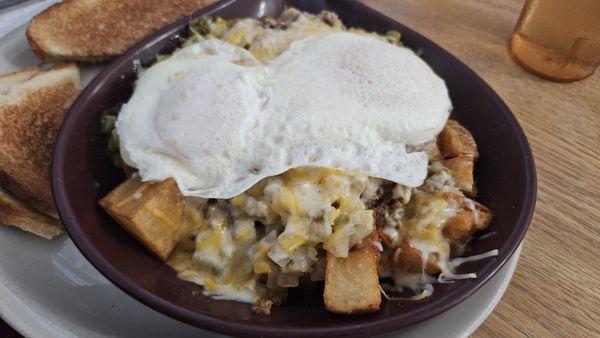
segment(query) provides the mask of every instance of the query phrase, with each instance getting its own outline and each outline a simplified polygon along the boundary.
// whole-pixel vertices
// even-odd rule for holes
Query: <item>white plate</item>
[[[18,331],[28,337],[188,337],[208,336],[217,337],[221,335],[201,330],[169,318],[143,305],[127,295],[104,278],[82,255],[66,235],[52,241],[47,241],[13,228],[0,227],[0,316]],[[387,337],[465,337],[471,334],[491,312],[499,301],[508,285],[517,264],[520,252],[520,247],[515,254],[497,275],[472,296],[457,306],[438,316],[400,331],[385,336]],[[36,64],[37,59],[30,50],[25,38],[25,25],[0,39],[0,74]],[[101,66],[82,67],[83,82],[87,83],[97,73]]]

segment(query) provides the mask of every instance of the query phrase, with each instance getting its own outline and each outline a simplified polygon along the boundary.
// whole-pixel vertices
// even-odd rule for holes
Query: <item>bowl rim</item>
[[[525,185],[523,206],[513,229],[496,259],[495,263],[489,270],[479,271],[474,285],[470,289],[457,288],[445,294],[445,298],[402,315],[402,322],[408,322],[408,325],[398,325],[398,315],[380,319],[375,318],[367,324],[355,323],[347,323],[332,327],[322,327],[307,328],[295,326],[271,326],[261,323],[247,323],[235,322],[203,314],[180,306],[160,297],[138,285],[125,276],[100,254],[76,220],[75,214],[67,201],[67,193],[63,184],[67,179],[61,169],[62,165],[65,161],[66,145],[70,131],[75,128],[75,115],[80,113],[88,98],[94,94],[95,87],[124,63],[135,57],[139,50],[152,41],[167,38],[171,30],[189,22],[190,16],[177,20],[145,38],[114,60],[95,77],[80,94],[71,107],[62,124],[55,144],[52,165],[52,184],[53,194],[60,217],[69,235],[78,249],[91,264],[112,283],[129,295],[146,305],[173,318],[204,329],[235,335],[272,336],[290,335],[297,336],[332,335],[348,335],[362,333],[377,334],[412,325],[442,313],[460,303],[478,290],[498,272],[513,254],[524,238],[534,213],[537,193],[537,181],[535,164],[532,152],[526,137],[516,118],[495,91],[472,70],[450,53],[420,34],[360,2],[356,0],[345,0],[362,11],[371,11],[382,19],[403,27],[407,31],[446,53],[447,57],[462,65],[467,75],[475,81],[482,91],[482,95],[488,96],[501,113],[507,125],[513,132],[523,162]],[[221,0],[196,12],[190,17],[196,18],[210,12],[217,11],[242,0]]]

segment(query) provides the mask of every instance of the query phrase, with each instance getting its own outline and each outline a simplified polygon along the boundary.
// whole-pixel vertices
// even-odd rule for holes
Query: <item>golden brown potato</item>
[[[260,299],[254,303],[251,308],[251,311],[254,313],[264,315],[270,315],[273,304],[273,301],[269,299]]]
[[[422,273],[423,268],[421,253],[419,250],[412,247],[406,242],[395,251],[393,256],[394,268],[397,271],[401,271],[411,273]],[[440,270],[437,264],[437,259],[434,255],[430,255],[427,260],[425,268],[427,274],[433,275],[439,273]]]
[[[130,178],[100,200],[100,205],[126,230],[134,236],[162,260],[166,261],[172,251],[176,246],[181,237],[181,223],[184,212],[184,205],[183,198],[174,180],[170,179],[159,182],[142,182],[137,178]]]
[[[372,235],[368,236],[360,247],[355,248],[348,253],[348,257],[344,258],[336,257],[330,253],[327,253],[327,263],[325,279],[324,300],[327,310],[336,313],[344,314],[365,313],[378,311],[381,303],[381,298],[378,273],[378,264],[379,250],[371,243],[378,240],[375,230]]]
[[[462,155],[454,158],[447,159],[442,162],[444,166],[448,169],[454,181],[457,185],[460,190],[469,195],[473,195],[473,186],[474,182],[473,175],[473,168],[474,160],[472,156],[468,155]]]
[[[458,248],[462,246],[470,237],[473,230],[473,215],[472,211],[460,211],[452,218],[447,222],[443,230],[443,234],[449,241],[452,248]]]
[[[475,223],[475,230],[477,231],[485,229],[488,226],[492,219],[493,215],[490,209],[489,209],[483,205],[477,202],[473,202],[475,203],[475,208],[478,215],[477,215]]]
[[[394,239],[390,237],[390,236],[386,234],[383,228],[378,227],[376,230],[378,233],[378,235],[384,247],[386,247],[390,248],[394,247]]]
[[[460,209],[452,218],[447,221],[443,229],[444,236],[449,239],[452,249],[457,249],[462,247],[469,239],[474,232],[486,228],[492,219],[492,214],[490,210],[481,204],[462,196],[454,194],[445,194],[446,199],[456,204]]]
[[[448,158],[453,158],[458,156],[467,155],[473,157],[475,160],[478,156],[478,153],[476,144],[470,132],[454,120],[448,120],[444,128],[438,137],[438,142],[442,152],[443,157]]]

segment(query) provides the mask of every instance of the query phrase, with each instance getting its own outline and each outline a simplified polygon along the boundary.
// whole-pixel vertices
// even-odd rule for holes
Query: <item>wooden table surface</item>
[[[367,4],[419,32],[459,58],[477,73],[500,95],[517,117],[530,142],[536,162],[538,179],[538,198],[535,214],[525,241],[520,261],[512,281],[502,300],[492,314],[475,333],[474,337],[500,336],[504,337],[535,336],[599,337],[600,331],[600,71],[585,80],[568,84],[553,83],[531,75],[515,64],[508,53],[507,44],[523,4],[517,0],[363,0]]]

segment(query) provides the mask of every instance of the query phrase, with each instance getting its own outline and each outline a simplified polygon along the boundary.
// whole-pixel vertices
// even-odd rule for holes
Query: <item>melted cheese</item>
[[[277,176],[264,179],[246,192],[229,200],[220,200],[216,203],[186,203],[187,222],[197,221],[200,214],[205,216],[195,234],[194,244],[181,245],[168,263],[178,271],[180,277],[204,286],[206,294],[219,298],[251,301],[261,296],[254,281],[257,274],[272,274],[275,269],[282,272],[279,282],[281,286],[297,283],[297,274],[310,272],[312,267],[317,261],[317,246],[322,244],[325,249],[341,257],[346,256],[349,249],[373,231],[374,223],[372,212],[366,208],[363,192],[373,197],[382,180],[371,179],[364,175],[347,173],[325,168],[296,168]],[[281,231],[273,230],[261,238],[257,238],[255,222],[259,222],[268,228],[279,228],[283,226]],[[203,209],[196,213],[189,210],[199,207]]]

